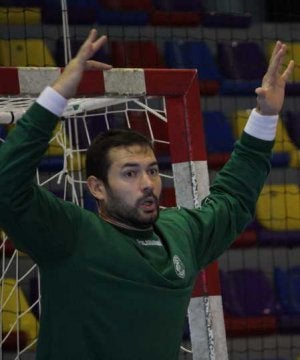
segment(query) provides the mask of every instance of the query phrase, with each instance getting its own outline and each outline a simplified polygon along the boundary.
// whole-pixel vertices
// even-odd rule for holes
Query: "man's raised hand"
[[[255,91],[257,95],[257,110],[263,115],[277,115],[281,110],[283,104],[285,93],[285,89],[286,83],[292,73],[294,66],[294,62],[292,59],[283,71],[282,70],[283,61],[287,51],[286,45],[279,41],[277,41],[272,53],[267,71],[263,78],[262,82],[261,87],[258,87]]]
[[[90,59],[103,47],[107,40],[106,36],[102,36],[98,37],[97,31],[96,29],[92,29],[76,55],[72,60],[68,63],[63,72],[57,79],[52,86],[56,91],[66,98],[70,98],[76,94],[77,88],[82,78],[83,72],[86,70],[108,70],[112,68],[112,66],[108,64],[93,60]]]

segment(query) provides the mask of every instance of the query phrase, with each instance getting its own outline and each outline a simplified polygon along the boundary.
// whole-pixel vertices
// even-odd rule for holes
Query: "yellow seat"
[[[47,151],[47,155],[52,156],[63,156],[64,152],[64,150],[62,146],[65,142],[65,137],[61,124],[58,124],[55,129],[54,129],[52,138],[49,143],[49,145]],[[69,142],[67,139],[67,146],[69,146]]]
[[[53,132],[53,136],[50,142],[47,150],[46,155],[50,157],[55,156],[64,156],[64,148],[62,147],[62,143],[68,150],[70,147],[70,141],[68,137],[64,134],[63,129],[59,123]],[[73,151],[72,156],[68,153],[67,160],[67,168],[70,172],[71,170],[75,171],[79,171],[84,169],[85,165],[85,155],[81,151],[79,154]]]
[[[0,66],[14,66],[18,67],[35,66],[39,67],[48,66],[55,66],[55,61],[52,55],[47,46],[42,39],[12,39],[10,40],[0,40]]]
[[[275,139],[273,150],[274,153],[286,152],[290,154],[290,158],[289,167],[300,167],[300,154],[299,150],[296,146],[292,141],[289,135],[284,123],[280,117],[279,119]],[[240,110],[235,113],[233,121],[233,131],[236,138],[240,137],[248,119],[250,114],[251,110]]]
[[[37,7],[2,7],[1,5],[0,10],[0,24],[11,25],[25,25],[23,24],[29,25],[40,24],[42,19],[41,13],[41,9]]]
[[[21,288],[16,285],[16,280],[12,278],[6,278],[0,286],[0,290],[1,298],[2,302],[1,307],[3,306],[2,311],[2,332],[7,334],[10,330],[17,331],[17,314],[24,314],[19,317],[18,326],[20,331],[26,333],[27,345],[29,345],[33,340],[37,338],[39,327],[39,322],[31,311],[28,311],[29,306],[24,293]]]
[[[300,42],[285,42],[285,43],[287,47],[287,54],[285,55],[284,66],[288,64],[290,60],[294,59],[295,63],[295,64],[299,64],[300,58]],[[300,82],[300,68],[297,66],[294,67],[293,73],[290,80],[293,82]],[[271,54],[275,44],[275,42],[268,42],[266,46],[266,52],[268,56],[269,58]]]
[[[298,185],[294,184],[273,184],[271,185],[265,185],[258,200],[256,210],[256,216],[259,223],[267,229],[276,231],[293,230],[300,230],[300,189]]]
[[[74,152],[72,157],[68,157],[67,161],[67,165],[68,171],[83,171],[85,168],[85,158],[86,158],[85,154],[79,154],[79,156]]]

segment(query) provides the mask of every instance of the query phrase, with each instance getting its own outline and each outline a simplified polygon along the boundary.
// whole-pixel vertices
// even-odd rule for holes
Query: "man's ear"
[[[87,179],[87,185],[90,192],[97,200],[103,200],[106,198],[106,194],[105,187],[103,181],[94,176],[89,176]]]

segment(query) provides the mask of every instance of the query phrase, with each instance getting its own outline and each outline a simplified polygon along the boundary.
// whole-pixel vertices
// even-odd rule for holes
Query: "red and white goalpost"
[[[58,169],[51,169],[47,175],[39,168],[37,172],[37,180],[41,186],[49,186],[50,182],[63,189],[63,197],[69,197],[80,205],[84,207],[84,190],[83,159],[86,148],[82,144],[83,132],[87,146],[94,134],[90,134],[89,122],[96,118],[103,122],[103,127],[108,128],[117,124],[136,128],[152,138],[160,156],[170,160],[170,166],[163,166],[161,172],[165,188],[161,205],[176,205],[190,208],[200,206],[201,199],[209,193],[209,182],[197,74],[195,70],[151,69],[113,69],[106,72],[86,72],[79,87],[76,99],[71,99],[61,126],[53,136],[52,142],[56,148],[55,156],[49,152],[49,159],[62,159]],[[10,351],[14,351],[16,360],[23,353],[34,349],[35,336],[26,334],[26,320],[35,328],[35,335],[38,331],[38,321],[28,317],[39,304],[39,294],[26,305],[22,297],[26,290],[22,290],[34,273],[38,272],[34,264],[23,268],[22,263],[28,260],[26,256],[13,250],[7,251],[11,246],[6,236],[2,233],[1,254],[0,300],[1,334],[1,348],[5,350],[5,344],[9,341],[15,343],[13,350],[7,346]],[[227,360],[227,350],[217,263],[213,264],[199,274],[190,304],[188,314],[191,333],[193,360]],[[0,68],[0,126],[8,131],[12,125],[30,105],[47,84],[51,84],[61,72],[61,68]],[[175,187],[176,201],[172,202],[168,196]],[[7,312],[15,312],[13,321],[7,318]],[[0,135],[0,141],[5,141],[5,136]]]

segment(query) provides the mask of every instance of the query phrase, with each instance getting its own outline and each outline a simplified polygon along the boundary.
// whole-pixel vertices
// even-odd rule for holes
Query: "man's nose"
[[[143,172],[142,174],[141,181],[141,186],[143,190],[146,189],[153,189],[154,185],[153,179],[147,172]]]

